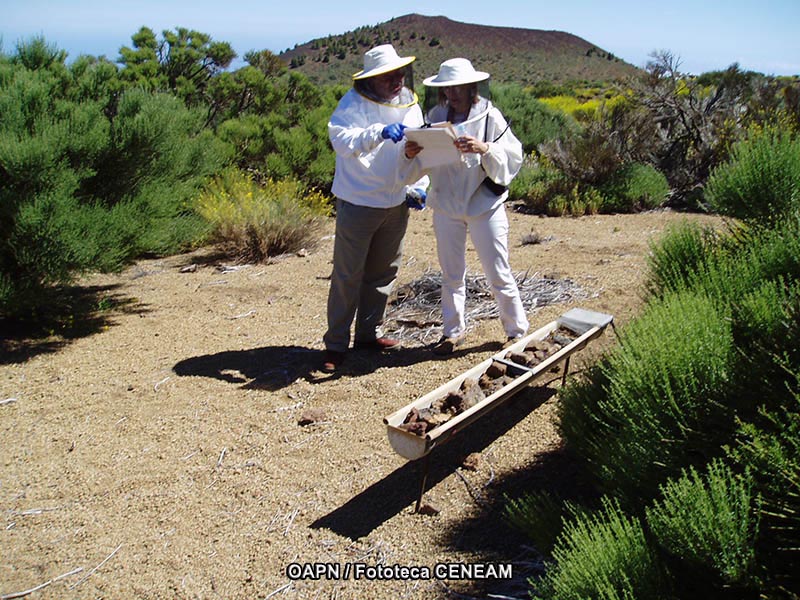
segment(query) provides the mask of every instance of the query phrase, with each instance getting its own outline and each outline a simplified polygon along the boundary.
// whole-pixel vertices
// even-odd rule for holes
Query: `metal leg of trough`
[[[422,467],[421,480],[419,494],[415,509],[415,513],[419,513],[426,485],[429,472],[429,461],[430,453],[425,455],[423,460]]]
[[[564,366],[564,370],[562,378],[561,385],[563,388],[565,385],[567,376],[569,371],[570,361],[570,357],[569,355],[566,359]]]

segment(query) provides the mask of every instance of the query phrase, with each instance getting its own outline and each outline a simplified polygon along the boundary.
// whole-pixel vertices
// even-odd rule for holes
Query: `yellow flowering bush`
[[[195,210],[212,225],[211,241],[220,244],[228,252],[243,261],[261,261],[271,256],[292,252],[313,246],[316,242],[321,225],[330,214],[329,200],[317,190],[307,190],[303,183],[291,178],[259,182],[249,175],[239,170],[228,170],[211,182],[196,200]]]

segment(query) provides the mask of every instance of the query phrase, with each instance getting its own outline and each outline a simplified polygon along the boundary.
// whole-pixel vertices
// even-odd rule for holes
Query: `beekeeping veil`
[[[472,103],[468,117],[467,122],[483,118],[490,108],[489,73],[475,70],[470,61],[464,58],[453,58],[441,63],[438,73],[423,80],[423,84],[427,87],[425,98],[424,112],[429,122],[452,121],[452,112],[448,105],[443,89],[450,87],[468,85]]]
[[[396,71],[402,70],[404,77],[404,86],[398,99],[391,104],[412,105],[418,101],[413,89],[413,69],[412,64],[415,60],[415,56],[400,57],[391,44],[384,44],[373,48],[364,54],[364,68],[353,75],[353,86],[361,95],[380,103],[386,103],[386,100],[378,96],[373,88],[371,79],[377,76]]]

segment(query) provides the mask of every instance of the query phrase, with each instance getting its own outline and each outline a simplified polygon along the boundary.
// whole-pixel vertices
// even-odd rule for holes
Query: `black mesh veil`
[[[448,120],[436,118],[446,114],[447,100],[444,94],[444,87],[440,86],[425,86],[420,92],[420,101],[425,119],[426,123],[443,120]],[[476,105],[486,105],[481,99],[486,100],[491,100],[490,87],[490,78],[479,82],[469,84],[472,88],[471,93]],[[473,111],[471,111],[470,118],[474,117]]]
[[[404,89],[399,100],[401,104],[413,104],[415,96],[414,91],[414,86],[413,63],[400,68],[404,73]],[[370,77],[363,79],[357,79],[353,81],[353,87],[362,95],[374,101],[382,103],[385,101],[377,96],[372,87]]]

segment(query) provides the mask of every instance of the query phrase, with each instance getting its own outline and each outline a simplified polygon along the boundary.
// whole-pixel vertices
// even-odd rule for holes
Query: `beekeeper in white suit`
[[[522,145],[514,135],[502,114],[488,99],[488,73],[475,70],[470,60],[455,57],[442,63],[437,74],[424,80],[424,84],[439,93],[431,94],[437,102],[428,113],[428,122],[435,123],[447,121],[453,124],[459,137],[454,141],[462,160],[430,168],[431,185],[427,198],[427,206],[433,209],[433,223],[442,275],[443,336],[433,348],[436,354],[449,354],[463,342],[465,334],[466,266],[466,237],[468,232],[479,257],[483,270],[499,309],[501,322],[508,342],[526,334],[529,324],[509,262],[508,241],[509,226],[504,204],[508,194],[507,187],[520,170],[523,158]],[[409,143],[408,147],[414,154],[425,150]]]
[[[380,351],[395,348],[399,342],[381,334],[380,330],[389,296],[399,268],[408,219],[407,197],[424,203],[428,177],[408,178],[416,149],[407,149],[403,134],[405,127],[420,127],[424,123],[417,97],[412,88],[411,65],[415,57],[400,57],[390,43],[373,48],[364,54],[364,69],[353,75],[353,88],[342,97],[328,124],[329,137],[336,155],[336,164],[332,191],[336,198],[336,224],[332,275],[327,307],[327,330],[323,339],[326,350],[321,370],[335,372],[343,362],[350,343],[351,326],[355,317],[354,347]]]

